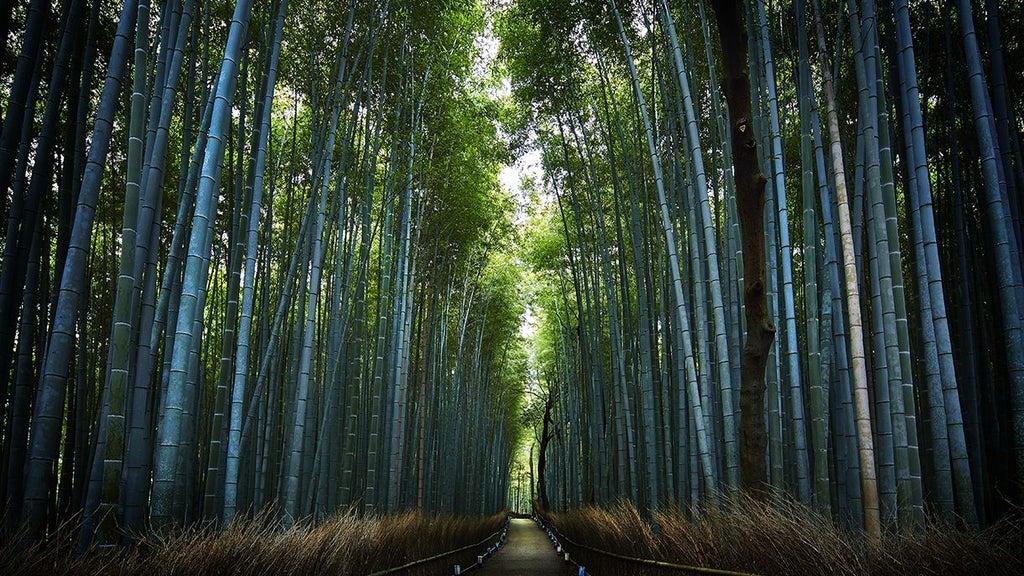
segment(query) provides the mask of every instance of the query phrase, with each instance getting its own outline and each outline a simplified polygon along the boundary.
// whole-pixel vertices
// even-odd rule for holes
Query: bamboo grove
[[[991,525],[1024,499],[1024,315],[1021,108],[1014,87],[1024,85],[1020,2],[871,0],[739,1],[433,0],[16,0],[0,13],[0,214],[5,226],[0,274],[0,482],[4,541],[39,542],[70,522],[80,527],[79,547],[110,546],[188,526],[221,527],[260,510],[287,526],[344,511],[387,514],[410,508],[467,515],[494,514],[523,492],[509,481],[533,426],[538,429],[538,505],[564,509],[628,498],[654,522],[659,507],[710,502],[760,482],[852,530],[917,529],[931,519],[972,528]],[[498,182],[501,167],[531,153],[540,157],[541,176],[522,185],[528,209]],[[538,319],[533,354],[520,327],[528,306]],[[501,40],[492,70],[487,65],[490,40]]]
[[[506,151],[495,128],[500,111],[474,76],[486,14],[476,2],[241,0],[123,0],[26,0],[3,12],[3,128],[0,136],[4,237],[0,292],[0,381],[4,538],[40,539],[68,520],[82,524],[81,547],[113,545],[146,532],[197,524],[226,525],[236,516],[268,509],[287,524],[348,509],[382,514],[410,508],[465,514],[493,513],[504,507],[509,463],[520,433],[519,406],[527,359],[518,331],[522,305],[518,269],[510,261],[512,203],[496,182]]]
[[[543,167],[526,253],[538,280],[538,372],[552,412],[542,498],[559,510],[628,497],[642,510],[723,498],[741,485],[743,420],[763,414],[765,449],[749,457],[766,462],[765,479],[773,491],[796,499],[839,524],[877,538],[881,526],[916,531],[929,519],[972,527],[988,525],[1021,502],[1024,473],[1024,384],[1022,380],[1020,99],[1020,4],[990,1],[908,2],[904,0],[749,2],[514,1],[499,17],[500,62],[511,81],[520,137],[537,148]],[[742,410],[746,340],[750,335],[750,291],[763,291],[769,330],[763,402]],[[764,209],[747,222],[765,226],[761,244],[748,244],[742,233],[735,138],[750,138],[739,153],[756,152],[765,190]],[[729,117],[722,45],[740,39],[749,73],[750,117]],[[739,27],[723,31],[723,12],[736,8]],[[762,263],[764,279],[751,278],[750,260]]]

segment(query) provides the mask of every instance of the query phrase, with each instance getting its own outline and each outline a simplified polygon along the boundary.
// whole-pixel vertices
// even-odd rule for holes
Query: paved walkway
[[[527,519],[511,519],[507,541],[491,558],[486,561],[481,569],[468,573],[477,576],[564,576],[576,574],[571,564],[567,564],[555,551],[551,542],[546,535],[534,521]]]

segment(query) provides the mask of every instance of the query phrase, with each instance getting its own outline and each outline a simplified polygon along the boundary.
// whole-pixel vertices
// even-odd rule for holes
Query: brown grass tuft
[[[763,502],[747,497],[736,497],[716,506],[666,509],[645,520],[630,502],[620,502],[608,508],[586,507],[563,513],[549,513],[544,519],[568,538],[584,546],[629,557],[762,575],[862,575],[881,576],[915,574],[929,575],[1024,574],[1024,562],[1019,551],[1024,550],[1024,532],[1020,521],[1008,521],[984,531],[967,531],[930,523],[921,534],[889,534],[878,549],[868,550],[861,535],[846,533],[804,506],[787,499]],[[571,555],[596,574],[677,575],[685,572],[636,564],[568,545]],[[653,524],[661,530],[656,536],[651,528]]]
[[[51,576],[66,575],[167,576],[185,574],[190,576],[329,575],[334,576],[363,575],[441,553],[475,543],[498,530],[505,517],[504,513],[486,517],[464,517],[429,515],[414,510],[393,516],[359,517],[352,513],[343,513],[313,525],[299,523],[285,528],[267,515],[237,520],[221,533],[209,528],[191,528],[162,537],[153,535],[140,540],[134,548],[76,556],[72,553],[76,530],[59,530],[47,541],[19,552],[15,541],[0,546],[0,574]],[[481,551],[471,550],[456,556],[450,556],[403,573],[410,575],[448,573],[452,564],[469,565]]]

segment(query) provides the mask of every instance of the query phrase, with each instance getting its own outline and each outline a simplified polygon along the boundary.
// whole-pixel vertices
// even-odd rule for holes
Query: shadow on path
[[[555,551],[545,533],[534,521],[527,519],[511,519],[507,542],[490,559],[486,561],[481,569],[469,572],[475,576],[564,576],[576,574],[575,567],[566,563]]]

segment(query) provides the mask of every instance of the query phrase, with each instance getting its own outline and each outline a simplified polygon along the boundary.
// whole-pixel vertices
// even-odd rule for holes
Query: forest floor
[[[542,529],[533,520],[513,518],[510,522],[507,543],[497,551],[492,558],[485,562],[481,570],[473,572],[481,576],[562,576],[576,573],[572,565],[564,562],[553,549],[550,541]]]

